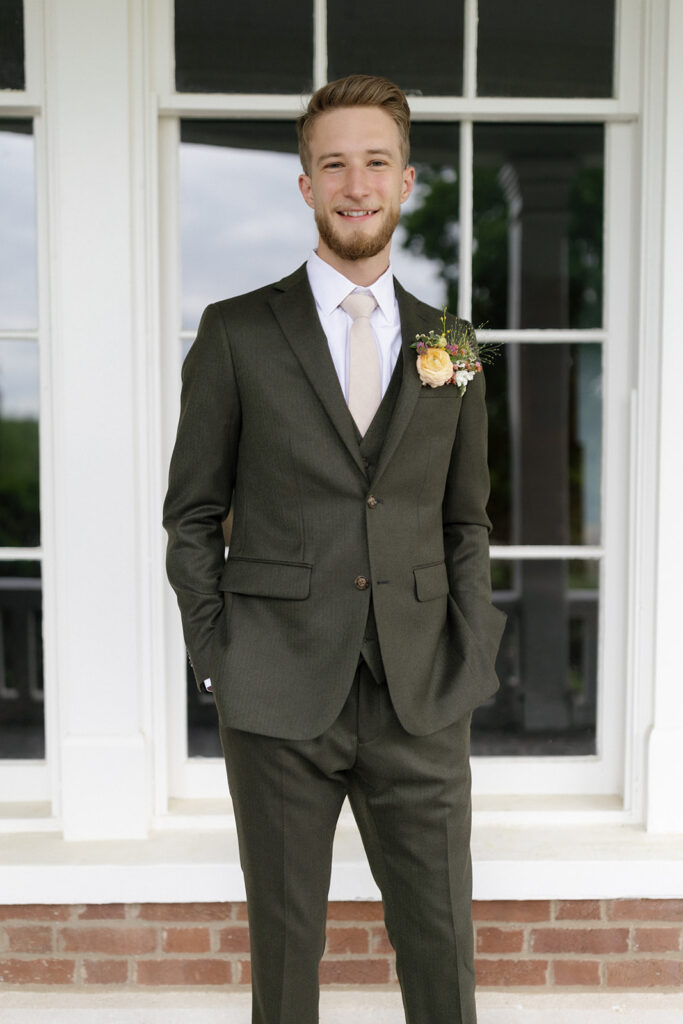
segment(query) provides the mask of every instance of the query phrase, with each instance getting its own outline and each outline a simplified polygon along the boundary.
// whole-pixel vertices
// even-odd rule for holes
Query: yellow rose
[[[442,348],[430,348],[417,356],[417,369],[419,377],[423,385],[428,385],[432,387],[438,387],[443,385],[451,379],[453,372],[453,366],[449,354]]]

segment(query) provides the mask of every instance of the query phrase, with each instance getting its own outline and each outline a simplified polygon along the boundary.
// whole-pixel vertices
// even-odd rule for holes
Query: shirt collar
[[[329,315],[351,291],[356,289],[369,292],[373,295],[382,314],[388,322],[393,322],[396,303],[393,276],[391,265],[372,285],[361,289],[334,268],[320,258],[314,250],[307,261],[307,272],[310,284],[316,303],[324,314]]]

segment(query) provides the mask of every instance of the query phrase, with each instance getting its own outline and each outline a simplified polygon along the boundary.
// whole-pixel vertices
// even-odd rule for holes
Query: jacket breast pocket
[[[433,600],[448,595],[449,587],[445,562],[439,562],[413,568],[417,601],[423,602]]]
[[[305,563],[296,563],[240,557],[232,557],[226,563],[219,584],[219,589],[224,592],[243,595],[293,600],[305,600],[309,597],[312,566]]]

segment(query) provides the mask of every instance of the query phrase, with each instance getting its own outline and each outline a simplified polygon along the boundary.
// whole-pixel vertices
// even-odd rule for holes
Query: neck
[[[372,257],[355,260],[347,260],[340,257],[319,239],[316,251],[318,256],[354,284],[360,287],[369,287],[385,273],[389,266],[390,244],[378,254]]]

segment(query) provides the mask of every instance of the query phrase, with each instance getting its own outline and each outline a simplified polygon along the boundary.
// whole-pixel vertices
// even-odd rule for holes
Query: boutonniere
[[[417,371],[423,386],[438,387],[445,385],[454,385],[459,389],[460,395],[464,395],[468,384],[476,374],[482,371],[482,363],[488,360],[468,328],[461,326],[462,321],[458,321],[458,327],[447,326],[447,310],[444,306],[440,332],[432,330],[427,334],[418,334],[412,346],[417,352]]]

